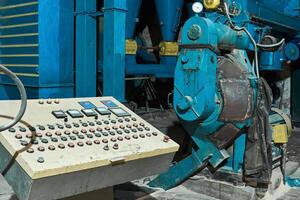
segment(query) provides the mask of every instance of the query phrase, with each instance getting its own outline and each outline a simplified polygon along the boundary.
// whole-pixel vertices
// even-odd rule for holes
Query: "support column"
[[[126,0],[104,0],[104,45],[103,52],[104,50],[103,67],[103,91],[105,96],[112,96],[120,101],[125,102],[125,39],[126,17],[126,11],[127,13],[126,5]]]
[[[95,13],[97,10],[97,6],[96,0],[76,0],[76,69],[75,73],[76,81],[75,79],[76,86],[75,93],[77,97],[92,97],[96,96],[97,86],[97,22],[96,18],[88,13]]]

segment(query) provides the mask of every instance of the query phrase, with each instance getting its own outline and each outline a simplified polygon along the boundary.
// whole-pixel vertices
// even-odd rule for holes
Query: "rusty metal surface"
[[[233,56],[227,55],[227,57],[219,57],[218,82],[222,97],[223,97],[223,106],[220,118],[221,121],[230,122],[238,122],[243,121],[251,117],[253,112],[253,89],[248,78],[247,73],[242,65],[237,62]]]
[[[228,147],[232,144],[234,140],[237,136],[240,131],[241,130],[237,128],[233,125],[231,124],[227,124],[224,126],[215,133],[214,134],[210,136],[211,141],[220,149],[223,149]]]

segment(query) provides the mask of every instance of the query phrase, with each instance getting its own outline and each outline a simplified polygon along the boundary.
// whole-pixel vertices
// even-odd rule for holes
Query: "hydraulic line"
[[[236,30],[237,31],[244,31],[248,36],[254,47],[255,56],[254,61],[254,65],[257,77],[259,78],[260,77],[259,73],[258,54],[258,47],[263,48],[272,48],[279,47],[284,44],[285,40],[286,39],[282,39],[280,42],[273,44],[262,44],[256,43],[256,42],[253,37],[248,30],[244,27],[238,27],[234,25],[231,19],[230,14],[228,8],[228,6],[226,2],[224,2],[224,6],[226,14],[227,17],[230,25],[232,29]]]
[[[20,121],[24,114],[26,110],[27,104],[27,95],[24,86],[18,77],[11,71],[2,65],[0,63],[0,72],[2,72],[6,75],[10,77],[16,85],[19,91],[21,99],[21,104],[18,112],[16,116],[17,117],[14,117],[12,121],[6,124],[2,125],[0,125],[0,132],[3,131],[4,131],[12,127]]]

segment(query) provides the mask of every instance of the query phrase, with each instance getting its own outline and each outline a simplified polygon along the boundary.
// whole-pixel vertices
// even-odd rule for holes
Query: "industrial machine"
[[[173,91],[164,100],[166,106],[173,95],[173,108],[191,139],[193,148],[191,154],[173,165],[169,171],[157,177],[148,185],[168,189],[178,184],[204,167],[240,176],[242,181],[264,192],[270,182],[273,166],[281,165],[283,174],[286,157],[286,144],[291,133],[290,113],[294,125],[300,125],[299,83],[299,60],[300,4],[298,0],[155,0],[151,1],[133,0],[42,0],[2,0],[0,4],[0,62],[17,74],[23,82],[30,98],[43,99],[63,97],[112,96],[122,102],[127,101],[125,89],[133,85],[133,91],[139,90],[144,80],[154,82],[158,79],[164,79],[164,84],[158,84],[158,90],[169,84]],[[116,164],[127,169],[126,159],[119,159],[127,155],[132,158],[127,150],[141,144],[142,159],[149,156],[148,151],[152,149],[164,153],[159,147],[173,146],[159,162],[165,170],[177,146],[148,124],[150,131],[132,121],[132,115],[138,122],[143,121],[114,99],[91,98],[93,99],[39,100],[30,101],[28,110],[20,126],[3,133],[2,139],[4,158],[11,157],[20,149],[24,150],[12,165],[17,167],[7,171],[6,177],[18,191],[26,191],[25,199],[39,191],[40,187],[46,187],[42,180],[50,178],[53,184],[62,179],[69,180],[68,174],[76,174],[81,179],[82,173],[91,171],[83,166],[106,159],[103,166],[112,171]],[[127,132],[119,145],[115,145],[120,136],[110,135],[108,130],[96,135],[97,131],[90,133],[83,124],[108,121],[110,125],[100,125],[102,129],[117,127],[111,124],[113,119],[119,125],[119,118],[124,118],[123,122],[131,126],[137,124],[136,133],[129,133],[133,138],[126,140]],[[66,156],[63,152],[70,149],[80,153],[70,156],[75,159],[68,171],[58,170],[59,174],[52,173],[56,166],[48,165],[50,177],[38,167],[43,166],[54,157],[40,156],[45,153]],[[15,85],[0,73],[0,99],[18,99]],[[108,158],[86,157],[83,163],[75,158],[84,157],[81,153],[88,147],[93,153],[97,145],[101,146],[101,154],[113,156]],[[13,180],[15,170],[30,183],[25,189]],[[111,104],[105,105],[102,101],[109,100],[122,109],[109,108]],[[286,88],[279,88],[278,83],[287,81],[292,84]],[[71,138],[73,129],[78,132],[75,143]],[[61,147],[55,145],[56,141],[66,137],[69,141],[61,141]],[[94,144],[87,135],[91,135],[101,144]],[[41,126],[48,130],[41,130],[40,137],[35,138],[40,131],[36,132]],[[284,94],[286,92],[287,106],[283,106]],[[136,170],[143,172],[142,167],[133,165]],[[148,170],[149,174],[160,172],[153,169]],[[55,162],[54,165],[68,164],[68,162]],[[63,197],[62,192],[50,198]],[[126,144],[127,151],[123,151],[121,144]],[[71,136],[63,136],[65,129]],[[94,171],[100,174],[102,171],[100,167]],[[75,191],[85,192],[89,191],[81,188]],[[125,177],[124,181],[139,176]],[[76,193],[72,190],[67,190],[69,195]],[[4,110],[8,115],[12,115],[11,111]],[[67,146],[70,141],[75,148]],[[40,144],[45,152],[38,150]],[[99,179],[95,184],[102,186]],[[109,185],[119,183],[108,181]],[[75,113],[83,118],[78,120]],[[109,142],[108,146],[101,138]],[[25,163],[34,163],[33,167]],[[81,126],[74,128],[74,123]],[[79,134],[83,128],[86,132]],[[109,111],[112,115],[104,115]]]
[[[255,33],[250,33],[246,27],[239,27],[233,23],[231,18],[237,10],[228,7],[226,2],[221,5],[219,1],[203,1],[207,3],[215,2],[213,9],[218,9],[218,13],[207,13],[206,18],[199,15],[203,11],[203,6],[200,2],[193,5],[193,9],[196,14],[186,22],[182,30],[179,55],[175,71],[174,90],[174,108],[177,115],[185,129],[189,134],[192,140],[193,146],[191,155],[173,165],[167,173],[161,174],[148,185],[168,189],[175,186],[204,167],[209,166],[216,170],[239,174],[243,176],[242,180],[247,184],[266,191],[269,185],[275,158],[281,155],[283,166],[285,161],[284,148],[288,136],[291,132],[291,123],[288,117],[281,111],[275,108],[271,114],[272,100],[272,92],[267,82],[260,76],[258,50],[262,54],[275,50],[284,49],[288,56],[292,48],[298,56],[294,60],[299,58],[299,48],[292,43],[284,46],[284,41],[260,43],[253,38],[261,38],[265,40],[271,37]],[[254,52],[254,60],[251,64],[247,51]],[[277,60],[277,56],[272,56],[272,60]],[[207,4],[205,9],[211,9]],[[249,23],[249,27],[255,25]],[[225,19],[228,24],[224,23]]]
[[[29,98],[41,98],[80,97],[102,95],[113,96],[121,101],[126,101],[129,92],[128,85],[133,84],[137,88],[143,80],[163,80],[170,85],[173,81],[177,55],[179,50],[178,44],[180,40],[182,25],[194,14],[190,6],[197,0],[162,0],[158,1],[128,0],[117,1],[113,0],[87,0],[69,1],[49,0],[45,1],[31,0],[2,0],[0,6],[1,14],[0,21],[0,62],[17,74],[25,86]],[[259,68],[267,73],[283,70],[285,65],[291,67],[293,71],[289,75],[292,79],[291,96],[292,114],[294,124],[298,124],[298,96],[294,86],[297,85],[298,68],[296,62],[298,50],[299,17],[299,2],[295,0],[271,1],[264,0],[252,1],[239,0],[235,1],[228,0],[229,9],[233,12],[234,23],[244,26],[253,34],[256,41],[267,42],[276,42],[276,38],[286,38],[289,43],[285,48],[275,50],[271,49],[259,53]],[[226,19],[219,11],[218,5],[222,5],[222,1],[202,1],[206,9],[201,15],[227,25]],[[14,99],[18,98],[17,88],[4,76],[0,74],[1,92],[0,99]],[[269,33],[273,36],[263,41],[260,37]]]
[[[29,100],[27,109],[21,121],[14,126],[0,134],[0,169],[2,174],[13,188],[20,200],[37,200],[58,199],[105,188],[139,178],[160,173],[167,170],[175,152],[178,150],[179,146],[169,138],[156,129],[113,98],[109,97],[99,98],[63,99]],[[0,122],[5,123],[13,117],[18,107],[19,101],[1,101],[1,113]]]

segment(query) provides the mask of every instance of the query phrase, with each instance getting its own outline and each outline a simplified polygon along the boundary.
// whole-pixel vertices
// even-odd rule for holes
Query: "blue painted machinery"
[[[74,27],[73,23],[74,19],[73,11],[74,7],[74,2],[70,0],[65,1],[55,0],[44,0],[40,1],[36,0],[1,0],[0,5],[0,63],[7,67],[17,74],[25,85],[29,98],[41,98],[74,97],[74,64],[73,55]],[[17,87],[4,75],[0,74],[0,99],[14,99],[19,98]]]
[[[259,70],[274,71],[282,70],[283,63],[288,60],[289,62],[296,61],[299,57],[299,49],[296,43],[291,42],[284,45],[282,39],[280,43],[273,37],[269,35],[270,31],[269,27],[260,27],[256,21],[252,23],[246,9],[248,5],[246,1],[228,1],[229,7],[225,4],[220,4],[220,1],[204,1],[207,11],[203,17],[197,14],[186,22],[182,30],[179,55],[175,71],[174,90],[174,107],[177,115],[192,139],[193,146],[191,155],[174,164],[168,172],[160,175],[148,185],[168,189],[175,186],[204,167],[210,166],[214,169],[242,175],[245,182],[249,185],[259,188],[268,188],[274,163],[274,158],[281,154],[281,164],[284,168],[285,152],[284,148],[291,131],[291,124],[288,117],[281,111],[277,109],[271,109],[272,103],[272,92],[266,81],[260,77]],[[252,64],[247,52],[254,52],[257,56]],[[202,4],[194,4],[194,10],[201,12]],[[246,18],[249,23],[244,23]]]

